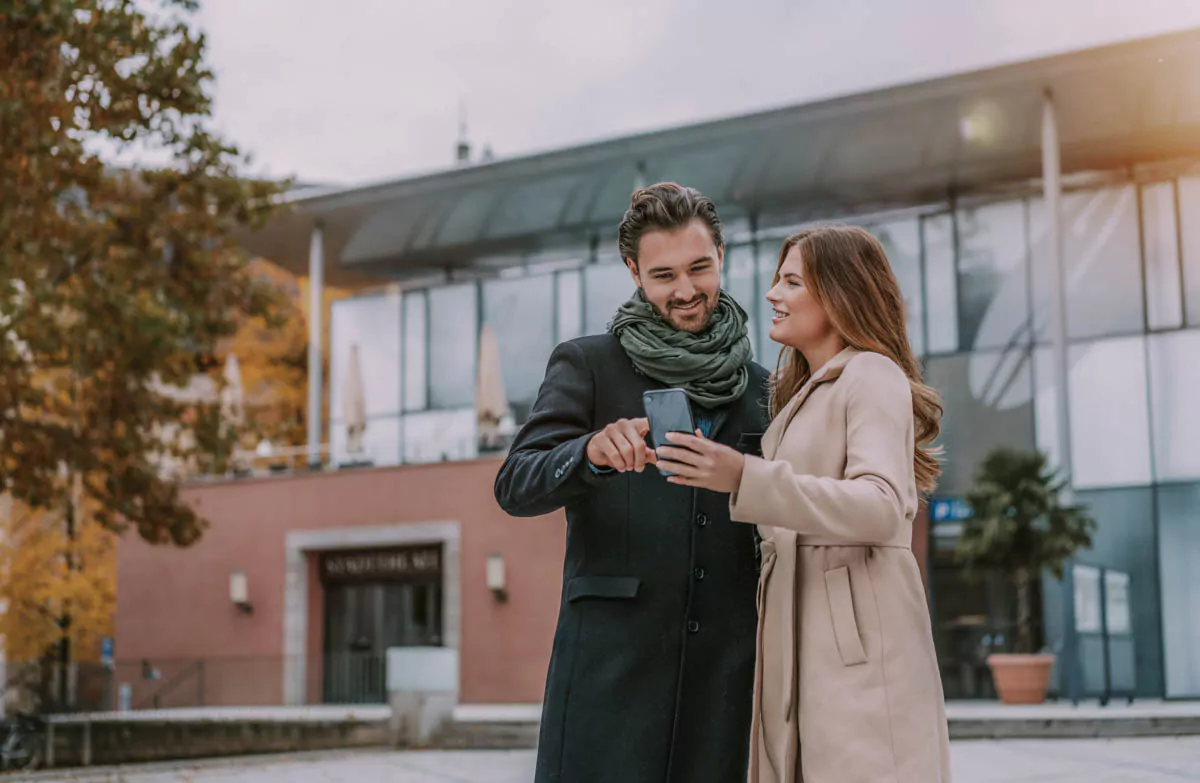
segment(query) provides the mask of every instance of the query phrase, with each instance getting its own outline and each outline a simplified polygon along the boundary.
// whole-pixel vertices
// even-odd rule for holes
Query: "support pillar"
[[[1053,358],[1058,464],[1066,483],[1067,501],[1071,499],[1072,470],[1069,405],[1069,374],[1065,296],[1065,263],[1061,223],[1061,162],[1055,108],[1051,92],[1046,90],[1043,109],[1042,147],[1043,187],[1047,218],[1051,265],[1050,286],[1051,338]]]
[[[309,262],[308,372],[307,435],[307,460],[310,468],[316,468],[321,466],[323,382],[323,302],[324,254],[323,227],[319,222],[314,225],[311,236]]]
[[[1046,209],[1051,262],[1050,291],[1051,334],[1056,421],[1056,444],[1060,474],[1065,483],[1062,500],[1067,503],[1073,502],[1071,438],[1069,398],[1069,372],[1065,296],[1065,264],[1061,220],[1061,161],[1055,109],[1052,92],[1048,88],[1044,95],[1042,133],[1042,158],[1044,199]],[[1057,667],[1060,673],[1060,687],[1072,702],[1077,704],[1082,694],[1082,675],[1079,664],[1078,637],[1075,626],[1074,598],[1075,590],[1073,559],[1064,564],[1064,578],[1062,584],[1063,622],[1061,651]]]

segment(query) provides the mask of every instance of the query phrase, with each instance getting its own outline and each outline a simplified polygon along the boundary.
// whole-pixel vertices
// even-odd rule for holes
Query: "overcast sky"
[[[216,72],[216,122],[224,134],[254,156],[254,171],[312,182],[356,184],[444,168],[452,163],[460,100],[465,104],[470,138],[478,152],[486,143],[501,157],[785,105],[1200,25],[1199,0],[590,0],[203,0],[199,23],[209,36],[209,62]]]

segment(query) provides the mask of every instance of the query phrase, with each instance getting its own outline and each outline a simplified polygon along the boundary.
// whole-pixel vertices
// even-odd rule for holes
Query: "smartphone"
[[[664,445],[672,445],[665,436],[670,432],[682,432],[694,435],[695,428],[688,397],[682,389],[673,388],[643,392],[643,401],[645,412],[650,425],[650,434],[652,446],[656,449]],[[659,468],[661,473],[668,476],[673,475],[660,464]]]

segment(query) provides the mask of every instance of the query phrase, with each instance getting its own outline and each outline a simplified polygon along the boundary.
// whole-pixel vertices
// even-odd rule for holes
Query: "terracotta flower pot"
[[[1039,704],[1044,702],[1055,657],[1053,654],[993,654],[988,656],[987,661],[992,673],[995,686],[1002,702],[1009,704]]]

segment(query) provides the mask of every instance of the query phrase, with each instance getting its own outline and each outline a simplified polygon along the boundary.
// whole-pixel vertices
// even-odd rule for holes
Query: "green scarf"
[[[731,296],[723,292],[719,296],[717,306],[706,329],[699,334],[678,330],[659,315],[639,290],[619,308],[608,330],[616,336],[638,372],[669,386],[682,388],[695,404],[709,408],[724,405],[740,398],[748,384],[747,364],[752,352],[747,333],[747,315]]]

